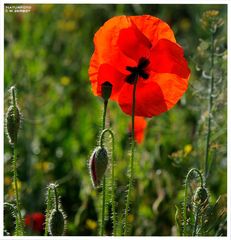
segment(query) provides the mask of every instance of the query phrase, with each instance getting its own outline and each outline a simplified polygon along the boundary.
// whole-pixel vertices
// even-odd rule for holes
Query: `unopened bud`
[[[62,236],[64,232],[65,224],[65,218],[63,212],[59,210],[55,209],[53,209],[50,215],[49,224],[49,231],[52,236]]]
[[[9,139],[10,144],[15,144],[17,140],[17,137],[20,125],[21,117],[20,111],[19,110],[16,104],[15,108],[12,104],[8,109],[8,110],[6,114],[6,127],[7,135]]]
[[[89,165],[90,174],[92,179],[93,185],[94,187],[98,187],[99,186],[107,168],[108,162],[108,154],[107,150],[103,147],[96,147],[90,158]]]
[[[107,101],[110,97],[112,92],[112,85],[111,83],[106,81],[107,82],[104,82],[101,86],[102,98]]]
[[[198,187],[196,190],[196,191],[194,195],[194,200],[195,204],[203,206],[203,205],[205,206],[207,204],[208,200],[208,193],[206,189],[207,188],[202,187]]]

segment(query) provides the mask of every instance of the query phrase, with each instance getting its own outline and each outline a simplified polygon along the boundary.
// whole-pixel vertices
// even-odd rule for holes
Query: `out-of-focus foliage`
[[[93,49],[93,35],[105,21],[115,15],[137,15],[148,14],[156,16],[167,22],[173,28],[177,40],[183,47],[191,69],[191,76],[189,89],[177,106],[168,112],[149,120],[144,143],[137,146],[135,157],[135,187],[132,210],[129,220],[131,224],[131,235],[176,235],[175,206],[180,206],[183,199],[183,183],[188,170],[193,167],[203,168],[205,141],[203,120],[206,116],[207,100],[203,101],[197,96],[204,97],[207,93],[205,79],[201,78],[202,70],[206,69],[208,41],[210,34],[200,19],[205,10],[217,9],[224,24],[219,30],[222,37],[217,40],[222,52],[226,51],[227,31],[227,5],[141,5],[137,4],[123,5],[32,5],[31,13],[5,13],[5,65],[4,69],[5,111],[9,104],[8,89],[14,84],[17,89],[18,104],[23,115],[23,123],[19,132],[18,147],[18,172],[21,201],[24,214],[38,212],[45,213],[46,186],[51,182],[58,182],[63,208],[67,216],[67,226],[66,235],[97,235],[97,208],[100,194],[93,189],[88,170],[88,159],[97,142],[101,128],[102,100],[92,95],[88,74],[88,65]],[[220,97],[216,99],[211,149],[213,161],[207,183],[210,195],[210,201],[214,204],[220,195],[225,195],[227,191],[226,129],[226,61],[225,56],[217,60],[217,64],[221,64],[221,68],[213,70],[218,74],[222,70],[222,84],[215,85]],[[124,212],[125,192],[128,181],[126,174],[129,158],[129,136],[128,127],[130,118],[122,112],[115,103],[110,102],[109,107],[110,125],[115,133],[116,171],[117,184],[116,199],[119,219]],[[11,161],[11,149],[5,137],[4,170],[4,185],[5,201],[12,202],[14,198],[12,186]],[[12,224],[8,224],[12,217],[5,211],[5,228],[13,235]],[[111,226],[109,222],[106,226],[107,233],[111,235]],[[207,234],[214,235],[218,229],[214,228]],[[27,235],[37,235],[38,233],[27,230]],[[226,208],[226,201],[222,201],[220,208]]]
[[[194,157],[198,159],[203,159],[202,164],[198,165],[203,169],[204,179],[204,184],[210,191],[211,187],[210,184],[211,178],[208,176],[213,173],[213,166],[218,167],[216,162],[219,158],[222,162],[226,162],[227,153],[226,144],[226,139],[219,136],[226,136],[226,127],[219,130],[219,126],[224,124],[224,116],[226,116],[226,102],[227,94],[226,90],[227,82],[227,53],[226,38],[223,33],[222,28],[224,25],[225,21],[220,15],[218,10],[208,10],[203,13],[200,20],[202,27],[209,34],[202,39],[201,38],[193,61],[196,63],[196,69],[201,75],[198,81],[192,82],[193,95],[198,98],[195,102],[202,107],[196,110],[202,113],[197,123],[194,145],[197,149],[197,153]],[[205,199],[204,204],[197,204],[194,199],[200,199],[204,194],[198,195],[200,187],[192,180],[190,187],[190,195],[186,201],[187,213],[186,213],[188,220],[183,234],[188,235],[210,235],[211,228],[217,236],[226,234],[227,211],[226,206],[221,207],[226,200],[226,194],[218,198],[214,195],[214,199],[206,193],[206,188],[202,188],[207,197],[202,197]],[[221,181],[217,179],[217,185]],[[214,185],[216,180],[212,179]]]

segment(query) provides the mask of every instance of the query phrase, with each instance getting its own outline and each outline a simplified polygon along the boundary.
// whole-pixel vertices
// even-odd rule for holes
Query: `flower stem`
[[[192,173],[195,172],[199,175],[200,179],[200,183],[202,188],[204,184],[202,175],[201,174],[199,170],[195,168],[192,168],[187,174],[186,176],[185,185],[184,201],[183,212],[183,236],[185,236],[186,232],[186,227],[187,213],[186,213],[188,193],[188,188],[189,178]]]
[[[52,208],[52,192],[50,186],[48,186],[47,195],[47,200],[46,205],[47,203],[46,214],[45,227],[45,231],[44,236],[48,236],[48,226],[49,222],[50,212]]]
[[[102,194],[102,211],[101,215],[100,232],[100,236],[103,236],[104,234],[105,217],[105,204],[106,198],[105,200],[106,196],[106,179],[104,175],[103,179]],[[104,108],[103,113],[102,130],[106,129],[105,128],[106,120],[106,114],[107,110],[108,100],[104,100]]]
[[[15,130],[14,133],[14,139],[15,141],[13,145],[13,178],[14,186],[16,201],[17,214],[16,218],[20,217],[19,218],[19,221],[16,220],[16,224],[18,222],[16,225],[16,233],[20,235],[23,235],[23,222],[21,212],[19,196],[18,189],[17,169],[17,134]],[[15,124],[13,125],[16,125],[16,121],[17,110],[16,101],[15,92],[14,88],[12,88],[12,92],[14,112],[14,120]]]
[[[197,204],[195,207],[195,220],[193,229],[193,233],[192,236],[196,236],[197,232],[197,228],[199,215],[199,207]]]
[[[112,213],[113,231],[113,236],[116,236],[116,220],[115,203],[115,180],[114,167],[115,163],[114,150],[114,133],[109,129],[104,129],[102,133],[101,132],[100,143],[101,147],[103,147],[103,143],[104,135],[108,132],[110,134],[112,141],[112,167],[111,171],[112,177],[112,192],[111,196],[112,208]]]
[[[16,224],[16,230],[17,235],[21,235],[20,232],[22,231],[20,231],[22,227],[22,219],[20,206],[18,190],[17,173],[17,169],[16,165],[17,159],[17,150],[15,144],[13,146],[13,177],[14,187],[16,202],[17,214],[16,218],[20,217],[19,218],[19,219],[20,220],[15,222],[19,224]]]
[[[214,81],[214,75],[213,71],[214,65],[214,34],[212,31],[211,38],[211,76],[209,85],[209,89],[208,110],[208,116],[207,131],[206,138],[205,151],[204,170],[204,176],[205,180],[207,179],[208,175],[208,170],[209,152],[210,141],[211,129],[211,115],[213,103],[213,99]]]
[[[128,219],[129,207],[131,195],[133,182],[134,166],[134,150],[135,146],[134,135],[135,117],[135,113],[136,97],[136,88],[137,84],[138,76],[137,76],[134,82],[132,100],[132,122],[131,141],[131,154],[129,168],[129,180],[127,196],[126,202],[125,213],[125,220],[124,229],[124,233],[125,237],[127,235],[128,227]]]
[[[57,190],[55,185],[53,189],[54,190],[55,202],[55,208],[57,212],[59,209],[59,200]]]

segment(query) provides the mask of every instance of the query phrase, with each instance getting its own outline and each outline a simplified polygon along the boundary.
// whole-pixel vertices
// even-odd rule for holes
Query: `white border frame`
[[[17,239],[23,240],[27,239],[31,239],[35,240],[40,239],[47,239],[43,236],[38,237],[26,236],[18,237],[12,236],[8,237],[3,235],[3,201],[4,191],[3,187],[4,177],[4,86],[4,19],[4,4],[8,3],[11,4],[22,3],[30,5],[31,4],[44,4],[48,3],[53,4],[120,4],[118,3],[125,4],[139,3],[142,4],[228,4],[228,30],[227,34],[228,38],[228,77],[227,75],[228,87],[227,91],[228,93],[228,108],[227,138],[228,142],[227,145],[228,149],[227,156],[227,192],[228,196],[227,227],[227,237],[220,237],[223,239],[231,239],[231,185],[230,181],[231,177],[231,165],[229,161],[230,155],[231,144],[230,139],[230,133],[231,129],[230,120],[231,100],[230,96],[231,92],[230,72],[231,68],[230,61],[231,63],[231,57],[229,53],[230,49],[231,41],[229,34],[230,33],[229,29],[231,25],[231,17],[229,16],[231,13],[231,0],[180,0],[176,1],[172,0],[143,0],[119,0],[115,1],[111,0],[85,0],[80,1],[74,0],[29,0],[31,1],[23,0],[0,0],[0,68],[0,81],[1,85],[0,90],[0,157],[1,164],[0,171],[0,185],[1,183],[0,192],[0,238],[12,240]],[[100,239],[103,237],[77,236],[66,236],[64,237],[48,237],[54,239],[79,239],[83,240],[91,238]],[[160,237],[165,239],[171,238],[172,240],[179,239],[194,239],[198,237],[175,237],[167,236],[167,237]],[[200,237],[201,240],[207,240],[216,239],[219,237]],[[145,238],[154,239],[160,238],[159,236],[153,237],[145,237]],[[126,237],[127,239],[138,238],[140,237]],[[114,237],[104,237],[104,239],[110,239]],[[118,239],[122,239],[125,237],[115,237]]]

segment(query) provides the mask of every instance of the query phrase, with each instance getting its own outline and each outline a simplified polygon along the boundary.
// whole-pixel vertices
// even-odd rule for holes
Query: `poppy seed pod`
[[[59,210],[55,209],[53,209],[50,215],[49,222],[49,231],[52,236],[62,236],[64,232],[65,224],[65,220],[63,212]]]
[[[108,154],[107,150],[103,147],[97,147],[93,152],[90,158],[89,163],[89,168],[94,188],[99,186],[107,168],[108,162]]]
[[[20,125],[21,117],[21,115],[19,109],[16,104],[15,109],[13,105],[11,105],[8,109],[8,110],[6,114],[6,129],[10,144],[15,144],[17,140],[17,137]]]
[[[112,91],[112,85],[111,83],[106,81],[107,82],[104,82],[101,86],[102,98],[106,101],[110,98]]]
[[[194,195],[194,203],[198,205],[205,206],[208,201],[208,193],[206,189],[207,188],[202,187],[198,187],[196,190],[195,194]]]

